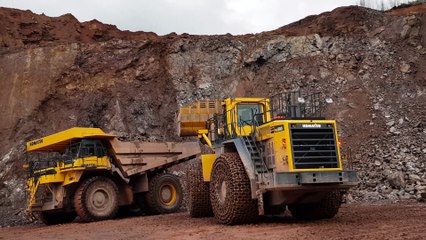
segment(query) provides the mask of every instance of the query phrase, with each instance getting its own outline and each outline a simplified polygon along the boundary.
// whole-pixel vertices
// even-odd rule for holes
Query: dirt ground
[[[225,226],[217,224],[213,218],[191,219],[187,213],[180,213],[167,215],[136,217],[89,223],[74,223],[54,226],[34,225],[27,225],[0,229],[0,239],[171,239],[284,239],[426,239],[426,203],[399,203],[397,204],[344,204],[337,216],[333,219],[307,222],[294,220],[290,215],[264,218],[259,224],[232,226]]]

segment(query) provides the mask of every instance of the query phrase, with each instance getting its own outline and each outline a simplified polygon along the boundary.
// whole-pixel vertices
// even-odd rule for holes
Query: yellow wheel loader
[[[114,218],[120,206],[136,206],[152,214],[156,214],[176,212],[181,206],[183,197],[182,188],[178,178],[174,175],[165,173],[165,169],[175,164],[195,158],[200,152],[200,145],[196,142],[166,142],[162,143],[140,142],[127,142],[119,141],[114,135],[108,134],[97,128],[72,128],[27,143],[27,151],[32,155],[28,164],[29,174],[27,185],[28,204],[27,211],[46,224],[50,225],[71,222],[78,216],[84,221],[94,221]]]
[[[282,214],[287,208],[297,219],[314,219],[331,218],[338,212],[344,192],[358,183],[356,171],[343,169],[338,136],[335,120],[325,119],[322,115],[324,104],[332,99],[320,100],[320,93],[306,94],[296,91],[276,95],[270,98],[229,98],[221,101],[215,100],[204,100],[189,106],[179,108],[178,125],[180,136],[198,136],[201,141],[210,147],[210,151],[205,151],[200,161],[194,163],[188,174],[189,196],[189,212],[192,217],[206,217],[214,215],[218,222],[229,225],[253,222],[261,215]]]

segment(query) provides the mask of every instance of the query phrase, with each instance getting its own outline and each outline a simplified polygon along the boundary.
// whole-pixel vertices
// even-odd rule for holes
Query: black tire
[[[316,203],[300,204],[292,204],[288,206],[289,210],[296,219],[303,220],[309,220],[328,219],[333,217],[337,214],[341,204],[342,198],[342,194],[338,191],[333,191],[328,193],[327,193],[325,197],[320,201]]]
[[[154,176],[149,182],[149,190],[146,194],[146,202],[149,214],[160,214],[173,213],[178,211],[182,207],[183,193],[182,188],[178,178],[175,175],[164,173]]]
[[[92,221],[96,221],[109,219],[113,218],[116,214],[119,208],[118,201],[118,189],[115,183],[110,179],[105,177],[99,176],[89,178],[85,179],[79,186],[76,191],[74,198],[74,206],[76,211],[78,215],[82,220],[87,222]]]
[[[55,212],[43,211],[35,214],[38,220],[42,222],[47,225],[52,225],[70,223],[76,218],[76,213],[74,212]]]
[[[210,199],[209,182],[204,182],[203,177],[202,165],[200,159],[196,159],[194,163],[189,165],[189,168],[187,172],[188,200],[188,208],[190,216],[194,218],[211,217],[213,216],[213,211],[211,205]]]
[[[250,223],[258,220],[258,207],[257,200],[251,198],[251,192],[250,181],[238,153],[224,153],[216,160],[213,166],[210,187],[210,198],[214,215],[218,222],[229,225]]]

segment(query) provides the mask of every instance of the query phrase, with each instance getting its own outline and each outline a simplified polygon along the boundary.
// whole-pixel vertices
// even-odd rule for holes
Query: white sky
[[[59,16],[69,12],[81,21],[96,19],[102,22],[115,25],[122,30],[141,31],[151,31],[163,35],[171,32],[197,34],[223,34],[228,33],[235,34],[254,33],[272,30],[303,18],[309,15],[330,11],[337,7],[356,4],[357,0],[120,0],[11,0],[0,0],[0,6],[29,10],[39,14],[43,13],[49,16]]]

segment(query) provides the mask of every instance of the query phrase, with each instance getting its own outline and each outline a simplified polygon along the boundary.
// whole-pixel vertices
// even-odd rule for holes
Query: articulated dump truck
[[[195,158],[200,152],[200,145],[196,142],[166,142],[162,143],[140,142],[126,142],[120,141],[113,135],[105,133],[100,128],[72,128],[27,143],[27,152],[36,152],[40,155],[38,159],[33,156],[28,164],[29,176],[27,185],[28,199],[27,211],[47,225],[71,222],[78,216],[84,221],[94,221],[114,218],[120,206],[135,206],[147,212],[155,214],[176,212],[181,206],[183,195],[179,179],[174,175],[165,173],[165,169],[175,164]]]
[[[189,199],[189,212],[192,217],[205,217],[214,216],[220,223],[232,225],[253,222],[261,215],[282,214],[287,208],[296,219],[315,219],[332,218],[337,213],[342,201],[342,194],[351,187],[357,184],[357,173],[352,170],[344,170],[340,151],[339,140],[335,120],[327,119],[322,116],[324,106],[332,99],[321,100],[321,93],[303,94],[299,91],[279,94],[269,98],[240,98],[220,100],[205,100],[180,108],[178,118],[179,136],[198,136],[201,142],[210,147],[192,167],[188,173]]]

